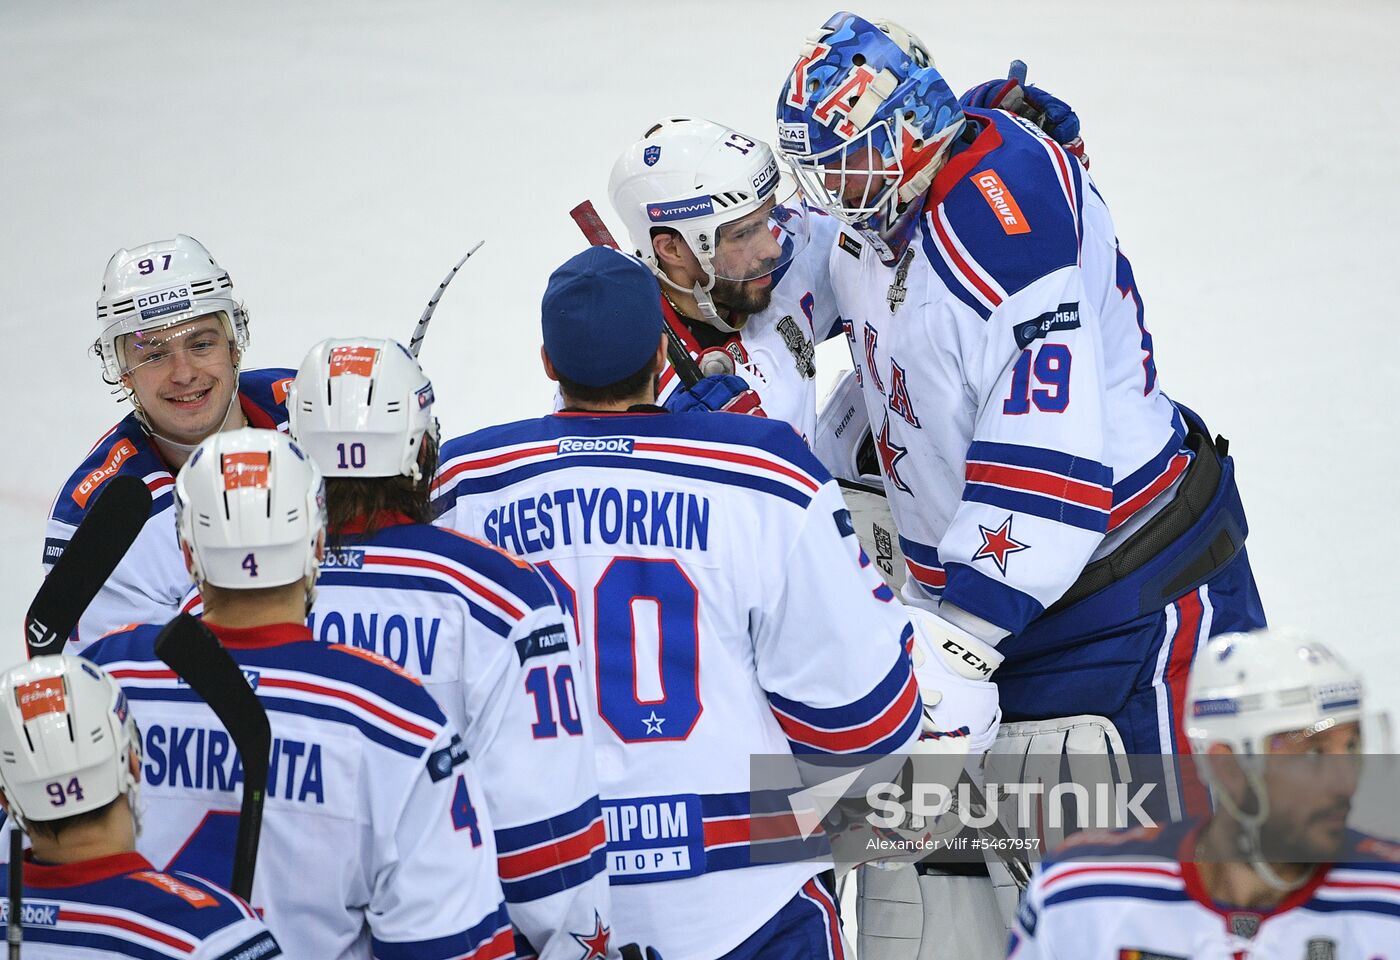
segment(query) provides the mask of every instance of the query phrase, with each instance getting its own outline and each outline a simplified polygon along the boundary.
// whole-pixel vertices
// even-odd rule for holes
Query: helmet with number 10
[[[728,334],[738,329],[729,319],[762,311],[771,300],[771,276],[804,249],[808,236],[803,207],[792,204],[797,188],[789,181],[784,189],[780,168],[769,145],[709,120],[674,117],[657,122],[615,162],[608,185],[611,204],[626,226],[634,253],[651,267],[663,284],[693,296],[704,320]],[[668,269],[659,259],[652,240],[661,232],[677,233],[695,259],[687,276],[678,264]]]
[[[838,12],[809,40],[783,87],[777,107],[779,153],[791,165],[807,197],[862,233],[886,263],[897,259],[907,245],[923,206],[922,199],[965,121],[957,99],[916,38],[889,21],[870,22],[851,13]]]

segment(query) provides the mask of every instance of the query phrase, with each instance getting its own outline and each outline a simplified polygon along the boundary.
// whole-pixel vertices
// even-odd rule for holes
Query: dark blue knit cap
[[[542,300],[542,332],[545,351],[556,370],[570,380],[587,386],[600,387],[616,383],[637,372],[658,349],[664,326],[657,278],[640,260],[607,247],[595,246],[571,258],[552,273]]]

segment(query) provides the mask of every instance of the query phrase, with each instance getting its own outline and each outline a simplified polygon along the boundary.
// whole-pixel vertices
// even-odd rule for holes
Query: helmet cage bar
[[[892,223],[898,202],[898,187],[904,177],[903,165],[890,148],[895,142],[888,121],[882,120],[856,135],[853,139],[821,153],[804,156],[783,154],[803,192],[831,215],[855,229],[880,231],[884,226],[876,220]],[[880,169],[851,166],[851,160],[856,157],[871,158],[879,157],[884,166]],[[856,181],[865,181],[857,191],[850,188]],[[827,185],[834,178],[834,186]]]

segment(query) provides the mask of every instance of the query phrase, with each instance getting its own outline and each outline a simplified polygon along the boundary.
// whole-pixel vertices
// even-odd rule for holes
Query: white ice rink
[[[425,300],[450,264],[477,238],[488,242],[445,297],[424,352],[447,434],[544,411],[550,394],[537,362],[539,298],[550,269],[584,245],[565,211],[586,196],[603,206],[613,157],[659,115],[698,113],[772,140],[774,96],[804,37],[832,12],[834,2],[300,2],[0,2],[0,319],[4,335],[3,406],[10,418],[0,490],[0,596],[10,624],[0,661],[18,657],[21,616],[38,583],[44,514],[57,487],[121,413],[85,350],[96,334],[93,306],[105,262],[114,249],[186,232],[204,241],[229,271],[254,320],[250,365],[296,365],[309,345],[328,335],[407,336]],[[1163,385],[1230,438],[1252,527],[1249,548],[1271,620],[1316,630],[1360,662],[1381,698],[1400,706],[1400,649],[1393,620],[1400,542],[1397,315],[1387,303],[1400,251],[1400,144],[1393,103],[1400,6],[1386,0],[1332,2],[889,2],[859,12],[896,18],[922,35],[955,89],[999,74],[1013,56],[1029,61],[1032,77],[1071,101],[1083,119],[1096,181],[1109,202],[1144,296]],[[822,353],[824,378],[846,362],[839,345]]]

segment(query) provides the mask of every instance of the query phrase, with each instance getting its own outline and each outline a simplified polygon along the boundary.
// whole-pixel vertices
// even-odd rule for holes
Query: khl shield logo
[[[649,166],[654,166],[659,160],[661,154],[661,150],[660,146],[653,145],[644,149],[643,159],[645,164]]]

